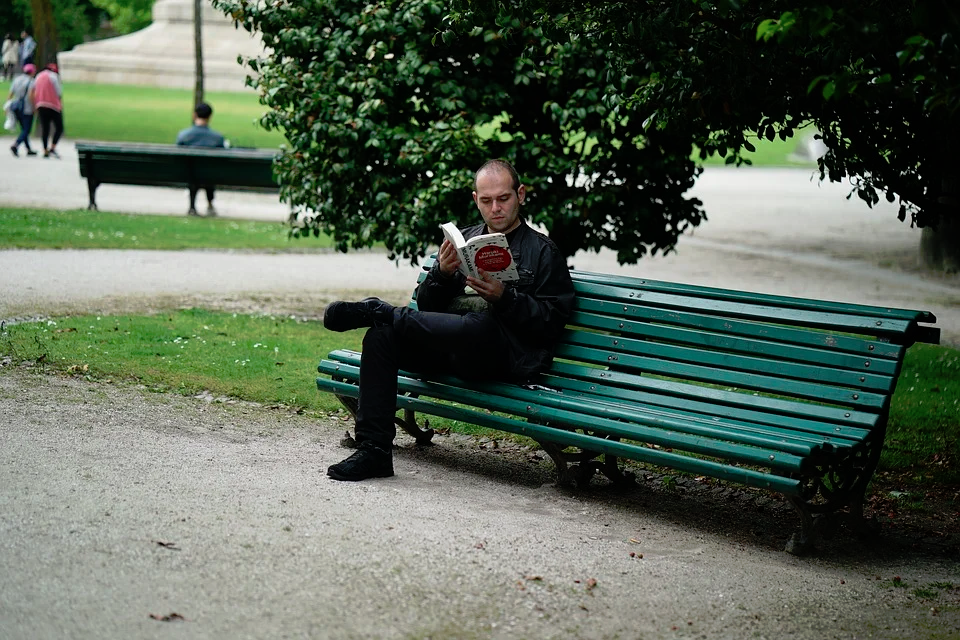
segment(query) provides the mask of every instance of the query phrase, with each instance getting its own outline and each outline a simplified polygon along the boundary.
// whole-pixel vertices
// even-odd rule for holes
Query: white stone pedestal
[[[129,84],[192,89],[194,85],[195,60],[194,45],[193,0],[156,0],[153,10],[153,23],[146,28],[128,35],[82,44],[58,56],[60,71],[65,83],[80,82],[111,84]],[[237,63],[237,55],[256,56],[263,54],[261,39],[235,26],[226,16],[214,9],[209,0],[204,0],[202,34],[204,62],[204,89],[210,91],[245,91],[244,80],[249,70]]]

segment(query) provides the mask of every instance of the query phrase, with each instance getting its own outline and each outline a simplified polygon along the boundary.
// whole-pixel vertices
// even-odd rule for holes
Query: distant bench
[[[169,144],[109,143],[78,141],[76,147],[79,158],[80,175],[87,179],[89,198],[88,209],[96,210],[96,190],[102,184],[116,184],[186,188],[211,185],[223,189],[269,192],[279,191],[279,185],[273,173],[273,162],[278,152],[274,150],[210,148],[188,147]]]
[[[797,554],[807,551],[824,529],[845,517],[862,530],[863,496],[879,460],[893,394],[907,348],[915,342],[939,343],[939,330],[931,313],[752,293],[575,271],[576,306],[550,369],[526,385],[467,381],[449,376],[422,377],[401,371],[397,404],[405,413],[396,422],[421,444],[428,444],[434,432],[417,427],[415,411],[533,437],[554,460],[560,484],[586,484],[598,470],[616,482],[626,479],[617,462],[620,457],[781,493],[800,511],[801,529],[788,540],[786,551]],[[360,353],[337,349],[319,364],[318,389],[335,393],[350,411],[355,413]]]

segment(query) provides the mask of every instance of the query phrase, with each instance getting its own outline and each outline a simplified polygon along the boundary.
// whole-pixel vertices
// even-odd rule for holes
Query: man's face
[[[519,208],[525,196],[525,188],[522,184],[517,191],[513,190],[512,180],[509,173],[495,168],[490,168],[480,174],[477,180],[476,189],[473,193],[473,198],[481,214],[489,232],[509,233],[520,225]]]

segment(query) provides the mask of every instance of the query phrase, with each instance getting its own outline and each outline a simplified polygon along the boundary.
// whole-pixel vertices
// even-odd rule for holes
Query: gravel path
[[[959,596],[934,585],[960,584],[957,558],[913,550],[908,542],[888,537],[868,546],[846,535],[815,558],[795,558],[778,550],[795,522],[788,508],[765,495],[718,489],[703,492],[682,481],[671,491],[654,478],[625,493],[599,487],[587,493],[567,493],[549,485],[549,465],[529,462],[522,452],[482,450],[466,438],[439,437],[437,446],[420,450],[404,437],[395,457],[396,478],[355,484],[327,480],[321,470],[348,453],[335,443],[342,426],[252,405],[152,394],[144,390],[7,370],[0,379],[0,543],[0,636],[8,640],[46,638],[290,638],[800,638],[948,638],[960,633]],[[916,597],[915,589],[937,590],[937,598]]]

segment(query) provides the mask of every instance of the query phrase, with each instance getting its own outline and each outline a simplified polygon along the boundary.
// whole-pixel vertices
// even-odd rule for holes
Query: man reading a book
[[[549,238],[529,227],[519,212],[526,192],[513,165],[504,160],[489,160],[475,174],[473,198],[484,222],[461,230],[465,240],[484,233],[505,233],[520,279],[504,283],[481,270],[482,278],[466,277],[458,270],[460,258],[448,239],[443,242],[436,262],[415,293],[418,310],[390,305],[374,297],[355,302],[333,302],[325,309],[324,326],[331,331],[345,331],[368,326],[363,342],[355,433],[359,448],[351,456],[327,470],[331,479],[352,481],[393,476],[392,445],[396,433],[395,422],[398,369],[427,373],[446,373],[465,378],[522,382],[549,367],[553,349],[572,311],[575,293],[564,257]],[[475,291],[471,304],[462,304],[466,285]]]

